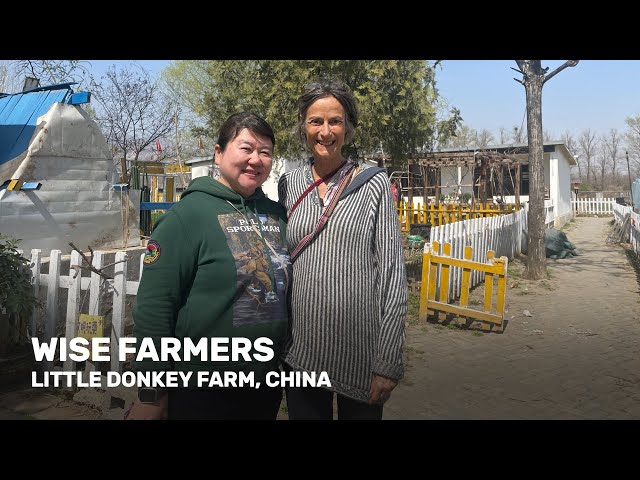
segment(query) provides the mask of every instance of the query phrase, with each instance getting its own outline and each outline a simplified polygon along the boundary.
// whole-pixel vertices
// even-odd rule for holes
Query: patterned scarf
[[[357,161],[350,159],[345,162],[345,163],[341,169],[336,173],[327,185],[327,187],[323,203],[324,203],[323,213],[327,207],[330,203],[332,198],[335,194],[338,189],[338,187],[342,180],[348,173],[352,165],[357,166]],[[349,174],[354,172],[352,170]]]

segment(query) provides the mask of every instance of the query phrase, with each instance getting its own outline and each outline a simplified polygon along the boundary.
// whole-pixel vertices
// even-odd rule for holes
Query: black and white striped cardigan
[[[384,170],[364,165],[362,170],[344,191],[336,208],[325,227],[303,251],[294,263],[291,296],[290,334],[284,361],[295,369],[310,372],[327,371],[331,384],[331,390],[365,402],[369,399],[371,381],[373,373],[396,379],[402,378],[404,371],[402,354],[407,306],[407,285],[399,224],[389,180]],[[316,188],[298,206],[288,221],[287,240],[291,251],[304,236],[314,230],[322,213],[322,206]],[[279,201],[288,211],[313,180],[310,163],[281,175],[278,188]]]

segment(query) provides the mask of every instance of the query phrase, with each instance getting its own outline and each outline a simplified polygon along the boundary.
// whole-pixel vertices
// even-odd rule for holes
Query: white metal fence
[[[513,259],[516,255],[522,253],[522,246],[524,239],[524,234],[527,230],[527,207],[511,214],[499,216],[473,219],[435,227],[431,228],[430,242],[437,241],[441,245],[439,255],[443,255],[442,248],[443,243],[450,243],[452,247],[451,254],[452,258],[462,259],[465,245],[472,245],[472,261],[487,263],[487,250],[494,250],[496,259],[503,256]],[[451,267],[449,281],[449,298],[456,298],[460,295],[462,280],[462,267]],[[470,281],[472,288],[484,280],[484,272],[472,271]],[[425,245],[425,249],[430,247]]]
[[[615,198],[579,198],[571,202],[574,214],[579,215],[612,215],[614,205],[617,205]]]
[[[636,255],[640,257],[640,214],[633,212],[632,206],[624,206],[616,204],[613,206],[614,220],[619,226],[623,224],[627,215],[631,216],[629,220],[630,224],[629,234],[627,238],[623,238],[622,240],[631,244]]]

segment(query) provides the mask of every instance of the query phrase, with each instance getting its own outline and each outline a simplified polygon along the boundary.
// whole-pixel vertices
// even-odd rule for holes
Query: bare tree
[[[614,185],[617,185],[618,180],[617,176],[618,160],[621,153],[620,148],[621,137],[616,128],[610,130],[608,136],[604,135],[602,137],[602,142],[604,153],[608,158],[607,162],[611,165],[611,180]]]
[[[600,171],[600,189],[605,191],[605,182],[607,167],[610,164],[607,149],[604,143],[600,143],[599,147],[596,151],[596,161]],[[598,184],[597,183],[597,176],[594,171],[594,183]]]
[[[177,109],[162,96],[157,84],[151,80],[148,72],[137,65],[138,73],[127,67],[117,69],[112,65],[100,82],[93,85],[93,91],[100,108],[96,113],[98,122],[108,141],[123,158],[137,161],[141,152],[160,138],[171,134]]]
[[[451,148],[463,148],[467,147],[471,148],[476,146],[476,141],[477,135],[476,130],[469,127],[469,126],[462,124],[456,131],[455,135],[450,137],[446,143],[447,146]]]
[[[13,62],[5,61],[0,61],[0,93],[15,93],[21,89],[22,82],[18,82],[18,78],[15,72],[15,68]]]
[[[640,176],[640,115],[628,117],[624,120],[628,127],[628,130],[624,133],[624,137],[627,147],[627,152],[629,156],[636,172]]]
[[[555,140],[553,133],[547,130],[543,130],[543,140],[546,141],[551,141]]]
[[[482,129],[480,132],[476,132],[476,138],[475,142],[478,148],[483,149],[495,142],[495,139],[493,135],[490,131],[486,129]]]
[[[513,143],[525,143],[526,139],[526,131],[521,128],[517,127],[519,126],[514,126],[513,129]]]
[[[514,79],[524,86],[526,95],[529,174],[530,182],[528,225],[529,230],[528,235],[527,266],[524,275],[531,279],[542,279],[546,274],[546,252],[544,243],[545,229],[543,144],[542,111],[542,89],[544,84],[565,68],[577,65],[578,61],[569,60],[547,75],[548,68],[542,68],[541,60],[516,60],[519,69],[513,69],[522,74],[522,79]]]
[[[586,182],[591,184],[591,176],[595,171],[592,165],[594,162],[593,158],[595,157],[596,152],[599,142],[597,138],[597,134],[589,129],[584,129],[580,135],[578,141],[581,157],[583,158],[586,169]]]
[[[41,86],[61,83],[66,82],[77,82],[81,86],[92,82],[93,78],[89,70],[91,65],[89,61],[75,60],[16,60],[11,63],[16,76],[29,76],[37,79]]]
[[[499,126],[499,133],[500,145],[505,144],[508,142],[509,138],[509,132],[505,127],[501,126],[500,128]]]
[[[578,145],[575,139],[571,133],[567,130],[561,135],[561,139],[568,151],[573,155],[576,160],[578,171],[578,177],[581,182],[582,180],[582,173],[581,168],[578,151]]]

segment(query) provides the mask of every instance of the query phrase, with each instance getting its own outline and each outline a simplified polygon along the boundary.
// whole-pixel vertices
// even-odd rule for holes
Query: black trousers
[[[169,400],[168,419],[173,420],[276,420],[282,398],[282,387],[268,387],[263,384],[259,389],[246,387],[238,388],[226,388],[196,389],[182,388],[169,390]]]
[[[383,413],[383,405],[371,405],[325,389],[316,387],[285,387],[289,420],[333,420],[333,411],[334,395],[337,395],[337,411],[339,420],[381,420]]]

